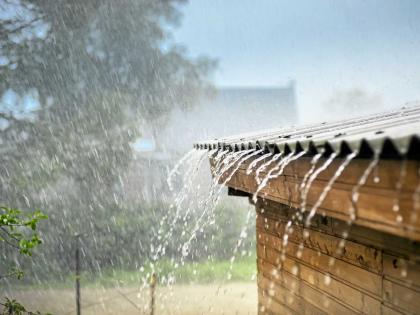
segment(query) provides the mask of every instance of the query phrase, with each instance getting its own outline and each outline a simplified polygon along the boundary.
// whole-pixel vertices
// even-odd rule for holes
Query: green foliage
[[[32,256],[32,252],[35,247],[42,243],[40,238],[36,231],[38,222],[48,218],[45,214],[38,210],[24,215],[21,210],[0,206],[0,242],[5,244],[8,247],[16,250],[23,255]],[[17,301],[6,297],[5,299],[5,303],[0,303],[3,307],[2,314],[12,315],[31,314],[42,314],[38,312],[34,313],[26,310],[24,306]],[[20,280],[23,278],[24,274],[20,268],[16,267],[12,267],[9,271],[4,274],[0,274],[0,280],[9,277],[15,277]]]
[[[234,255],[239,256],[244,254],[247,255],[249,251],[254,252],[255,239],[255,220],[248,217],[248,211],[255,212],[247,203],[238,204],[230,200],[227,202],[220,202],[216,207],[212,215],[214,219],[214,223],[199,231],[193,245],[193,249],[191,259],[200,261],[204,259],[213,258],[220,260],[225,260],[229,259]]]
[[[0,241],[6,242],[19,248],[20,253],[31,256],[33,248],[42,243],[39,235],[35,233],[38,221],[49,218],[39,210],[25,215],[22,215],[21,211],[17,209],[12,209],[5,207],[0,207],[1,214],[0,215],[0,227],[2,234],[0,237]],[[29,228],[34,232],[29,237],[24,235],[21,231],[23,227]],[[14,241],[17,245],[13,245]]]
[[[5,299],[4,308],[4,312],[3,310],[2,314],[11,314],[20,315],[26,313],[26,310],[23,305],[20,304],[20,303],[13,299],[10,299],[6,297]]]
[[[24,306],[17,301],[13,299],[10,299],[6,297],[5,299],[5,303],[0,303],[4,308],[1,314],[4,315],[22,315],[26,314],[31,315],[52,315],[49,313],[33,312],[26,310]]]
[[[84,251],[90,247],[89,253],[82,257],[82,270],[92,275],[94,279],[103,275],[105,270],[112,268],[119,270],[134,270],[141,266],[146,266],[146,262],[154,260],[151,255],[151,245],[160,244],[159,240],[155,240],[159,228],[163,229],[162,235],[167,235],[170,226],[160,225],[163,216],[168,215],[169,203],[157,202],[152,203],[142,202],[126,204],[114,211],[106,209],[110,216],[106,219],[99,217],[94,223],[101,232],[94,235],[98,246],[89,247],[92,241],[89,234],[80,236],[79,245]],[[245,203],[239,204],[222,202],[215,210],[215,223],[198,232],[197,237],[191,244],[191,255],[185,258],[186,263],[201,263],[207,261],[221,262],[230,260],[234,254],[237,260],[247,256],[255,251],[255,220],[250,218],[247,223],[247,210],[252,210]],[[45,233],[42,233],[42,237],[49,245],[40,247],[37,251],[37,256],[41,258],[24,265],[23,269],[36,275],[36,280],[25,276],[24,282],[29,285],[41,281],[47,284],[56,281],[65,282],[68,275],[73,273],[74,250],[76,245],[74,238],[74,231],[69,231],[65,225],[62,231],[57,231],[57,235],[61,236],[64,243],[60,244],[58,239],[45,238]],[[189,237],[188,233],[181,237],[184,228],[183,224],[175,224],[174,237],[171,237],[166,249],[164,257],[176,261],[180,260],[180,247]],[[190,212],[188,225],[192,226],[200,212],[196,213]],[[242,239],[241,245],[238,246],[238,239]],[[48,266],[41,262],[48,260]],[[72,238],[64,238],[69,234]],[[54,247],[49,244],[58,243]],[[246,233],[240,237],[244,230]],[[237,246],[237,252],[233,253]],[[172,218],[166,221],[171,222]]]
[[[39,210],[26,214],[22,214],[21,210],[8,208],[9,207],[0,206],[0,242],[2,242],[9,246],[18,250],[20,254],[31,256],[34,248],[42,242],[39,236],[36,232],[37,225],[40,220],[42,220],[49,218]],[[0,278],[13,275],[20,279],[23,277],[23,272],[15,267],[6,275],[0,275]]]

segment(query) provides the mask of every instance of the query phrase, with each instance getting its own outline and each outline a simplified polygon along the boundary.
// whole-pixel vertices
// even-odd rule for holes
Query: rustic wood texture
[[[296,210],[287,206],[265,199],[259,199],[256,205],[257,213],[257,256],[259,299],[259,314],[416,314],[420,314],[420,247],[418,243],[409,242],[405,239],[363,227],[354,228],[336,219],[316,215],[310,227],[306,228],[298,224],[292,225],[287,244],[284,242],[285,226]],[[306,230],[308,237],[303,237]]]
[[[419,161],[412,161],[380,160],[367,179],[366,183],[358,189],[360,194],[357,202],[354,206],[356,213],[355,224],[407,238],[413,240],[420,241],[420,213],[415,212],[414,201],[415,192],[419,184]],[[316,213],[345,221],[349,220],[352,206],[352,191],[371,161],[364,159],[354,159],[337,179]],[[260,191],[259,197],[270,200],[296,208],[300,208],[302,200],[302,190],[300,186],[305,175],[311,168],[311,158],[301,158],[292,162],[285,167],[282,175],[269,181],[267,186]],[[234,167],[226,171],[220,179],[220,183],[227,181],[226,185],[236,191],[246,192],[250,195],[256,192],[258,187],[255,177],[255,172],[246,175],[246,170],[252,158],[241,165],[237,171],[232,174]],[[336,158],[327,168],[318,175],[311,185],[307,195],[307,203],[306,208],[310,209],[318,200],[328,182],[344,160]],[[321,159],[316,163],[317,168],[324,163],[325,159]],[[266,169],[269,170],[278,162],[274,162]],[[263,172],[259,175],[263,178],[267,173]],[[258,163],[254,170],[266,160]],[[399,208],[396,212],[395,204],[398,204]],[[210,161],[214,167],[214,161]],[[227,180],[230,175],[231,179]]]

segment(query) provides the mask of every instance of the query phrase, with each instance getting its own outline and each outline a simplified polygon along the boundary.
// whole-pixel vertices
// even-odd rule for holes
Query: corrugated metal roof
[[[322,151],[328,153],[335,152],[342,156],[356,151],[360,157],[367,157],[377,153],[383,158],[391,158],[406,157],[420,159],[420,103],[415,106],[405,107],[401,109],[363,117],[339,121],[295,127],[266,130],[195,143],[194,147],[198,149],[227,149],[237,151],[251,149],[264,149],[268,152],[296,152],[307,151],[308,156]]]

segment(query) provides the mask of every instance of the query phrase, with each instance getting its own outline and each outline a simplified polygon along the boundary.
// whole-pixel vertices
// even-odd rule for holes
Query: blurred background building
[[[291,81],[287,85],[274,87],[229,87],[217,88],[213,94],[205,98],[190,111],[175,110],[169,117],[162,130],[155,126],[147,126],[144,130],[141,138],[135,143],[136,157],[125,181],[125,188],[126,198],[152,200],[157,192],[161,196],[168,196],[168,188],[166,178],[170,167],[184,154],[192,148],[193,143],[205,139],[211,139],[219,137],[253,131],[263,128],[279,128],[292,125],[298,121],[295,81]]]

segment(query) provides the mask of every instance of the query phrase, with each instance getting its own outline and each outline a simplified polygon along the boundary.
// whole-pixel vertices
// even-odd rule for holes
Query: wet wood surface
[[[356,216],[354,222],[355,224],[415,240],[420,241],[420,210],[415,204],[416,190],[419,190],[419,163],[415,161],[380,160],[367,178],[366,183],[358,188],[359,196],[357,202],[352,202],[352,198],[355,187],[372,161],[368,159],[353,159],[333,184],[325,199],[318,208],[317,213],[345,221],[350,219],[353,208]],[[269,181],[267,185],[257,194],[260,197],[296,208],[301,208],[303,196],[302,182],[308,172],[312,168],[311,158],[300,158],[287,165],[281,175]],[[237,191],[248,193],[251,197],[259,188],[255,178],[255,170],[267,160],[261,161],[253,168],[254,172],[247,174],[246,170],[253,159],[250,159],[241,165],[236,172],[232,172],[235,167],[227,170],[220,178],[219,182],[223,183]],[[315,205],[330,180],[344,160],[337,158],[323,171],[316,176],[308,189],[305,209],[309,210]],[[267,173],[277,162],[273,162],[265,171],[260,174],[261,179],[265,177]],[[317,163],[315,169],[325,163],[325,159],[320,159]],[[214,160],[210,162],[214,167]]]
[[[364,227],[353,229],[344,222],[331,218],[326,219],[320,215],[316,215],[310,228],[297,224],[292,225],[287,244],[284,241],[285,227],[295,210],[272,201],[259,199],[256,205],[257,213],[257,255],[259,298],[259,314],[420,314],[420,245],[414,242],[407,243],[406,239]],[[302,237],[305,230],[307,237]]]

